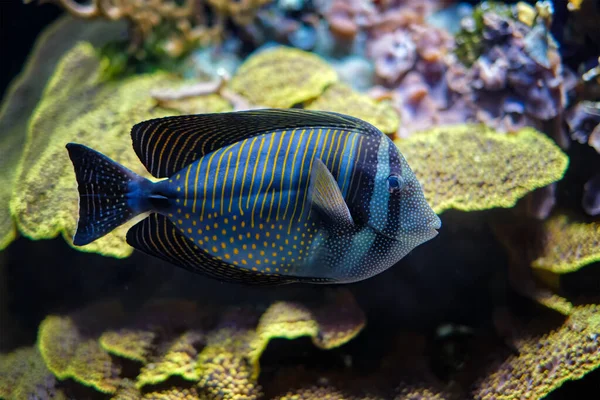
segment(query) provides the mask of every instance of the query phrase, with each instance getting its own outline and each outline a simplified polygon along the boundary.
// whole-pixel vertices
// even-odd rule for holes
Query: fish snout
[[[438,230],[441,228],[441,222],[440,218],[436,215],[433,216],[433,217],[429,219],[427,226],[432,229],[437,231]]]

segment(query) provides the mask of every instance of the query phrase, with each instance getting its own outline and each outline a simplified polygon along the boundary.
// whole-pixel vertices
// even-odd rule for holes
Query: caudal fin
[[[69,142],[66,146],[73,164],[78,185],[79,197],[79,218],[76,232],[73,238],[74,245],[81,246],[88,244],[105,235],[142,212],[147,211],[141,207],[142,186],[144,182],[152,183],[131,171],[102,154],[83,145]]]

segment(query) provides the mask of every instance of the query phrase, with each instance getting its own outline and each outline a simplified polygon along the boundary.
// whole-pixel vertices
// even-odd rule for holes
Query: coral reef
[[[589,372],[600,366],[600,343],[597,339],[600,332],[599,305],[577,306],[568,318],[557,328],[549,328],[547,321],[533,320],[524,331],[529,333],[523,334],[514,342],[518,354],[508,356],[499,363],[493,363],[485,372],[491,372],[475,382],[472,388],[473,398],[478,400],[505,399],[519,398],[526,396],[530,398],[542,398],[567,381],[579,379]]]
[[[533,129],[526,128],[512,135],[503,135],[482,126],[474,125],[459,125],[439,128],[403,139],[397,139],[395,142],[407,159],[423,188],[425,196],[432,208],[438,213],[450,208],[466,211],[480,210],[498,207],[508,208],[514,206],[517,200],[530,191],[561,179],[568,165],[568,158],[550,139]]]
[[[59,60],[68,49],[78,40],[86,40],[97,46],[117,37],[123,30],[121,26],[104,22],[89,22],[77,20],[70,17],[63,17],[50,26],[37,40],[29,56],[28,61],[22,72],[7,90],[0,108],[0,180],[3,184],[0,189],[0,250],[4,249],[15,237],[17,233],[9,208],[9,204],[13,189],[13,182],[16,177],[17,168],[25,142],[28,122],[30,117],[49,78],[52,74]]]
[[[396,112],[389,103],[384,101],[378,102],[360,93],[353,90],[350,86],[340,83],[334,83],[328,87],[318,98],[308,104],[305,108],[308,109],[332,111],[350,115],[360,118],[372,124],[385,133],[392,134],[398,129],[399,123],[399,118]]]
[[[555,215],[544,223],[543,244],[539,255],[532,263],[533,268],[543,269],[555,273],[563,274],[575,271],[591,263],[600,261],[600,223],[596,222],[586,223],[579,223],[574,221],[570,221],[568,217],[564,215]]]
[[[58,400],[66,398],[63,393],[55,388],[56,382],[56,378],[46,366],[38,350],[34,347],[30,348],[21,348],[5,355],[0,355],[0,397],[6,399],[20,399],[35,398],[39,399],[50,398]]]
[[[148,175],[137,159],[128,139],[128,133],[132,125],[143,119],[168,115],[175,112],[155,108],[149,92],[152,88],[174,82],[175,78],[163,73],[131,77],[124,81],[108,83],[99,82],[100,62],[92,46],[88,43],[80,43],[67,53],[59,64],[31,118],[22,160],[17,170],[11,206],[11,211],[22,234],[33,239],[47,239],[62,234],[69,243],[75,230],[77,215],[77,198],[76,183],[68,155],[64,148],[65,143],[73,141],[90,145],[121,162],[142,175]],[[133,250],[124,241],[125,227],[81,249],[118,257],[128,256]]]
[[[273,49],[265,49],[250,57],[241,65],[229,83],[229,88],[248,99],[250,103],[265,107],[286,108],[319,96],[327,86],[337,81],[338,77],[334,69],[319,57],[313,54],[296,49],[280,46]]]
[[[331,290],[323,299],[306,302],[278,301],[263,311],[257,306],[200,309],[197,303],[183,300],[157,300],[149,302],[130,320],[118,302],[108,301],[91,305],[67,315],[50,315],[39,325],[38,346],[41,358],[35,349],[15,352],[0,359],[0,367],[15,369],[10,376],[0,378],[0,390],[12,393],[19,384],[23,371],[14,367],[15,363],[27,363],[30,357],[38,357],[40,374],[49,375],[46,391],[55,388],[54,376],[62,381],[68,378],[104,393],[114,394],[116,398],[136,398],[143,392],[174,377],[179,377],[198,386],[171,390],[178,391],[178,396],[200,396],[217,399],[255,399],[260,397],[261,389],[257,382],[259,374],[259,359],[271,339],[278,338],[293,339],[308,335],[319,348],[329,349],[343,345],[357,335],[365,326],[365,318],[351,294],[344,290]],[[123,372],[125,358],[141,366],[135,381],[124,379]],[[24,390],[33,390],[26,386]]]

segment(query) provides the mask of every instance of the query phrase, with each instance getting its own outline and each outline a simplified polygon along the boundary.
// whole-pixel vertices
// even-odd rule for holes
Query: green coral
[[[386,102],[378,102],[372,99],[368,96],[355,91],[348,85],[341,83],[334,83],[327,88],[317,99],[309,103],[305,108],[307,109],[331,111],[345,114],[360,118],[372,124],[386,134],[391,134],[397,131],[399,124],[399,116],[390,103]]]
[[[59,19],[47,28],[37,40],[28,58],[27,63],[20,75],[12,82],[5,95],[0,110],[0,180],[1,184],[0,189],[0,250],[4,249],[18,235],[9,207],[18,165],[25,143],[28,121],[37,103],[48,80],[61,56],[74,45],[77,40],[87,40],[96,44],[101,44],[121,33],[123,29],[122,23],[117,25],[99,21],[85,22],[67,16]]]
[[[6,355],[0,355],[0,398],[9,399],[34,399],[51,398],[57,400],[66,398],[63,393],[55,388],[56,381],[55,377],[52,373],[46,366],[38,350],[34,347],[27,347],[18,349]]]
[[[544,234],[543,247],[539,255],[532,263],[533,268],[545,270],[558,274],[563,274],[573,272],[591,263],[600,261],[600,222],[582,223],[570,221],[568,217],[564,215],[557,215],[545,222],[544,229]]]
[[[395,142],[411,166],[423,188],[426,199],[437,213],[451,208],[466,211],[483,210],[493,208],[509,208],[514,206],[518,199],[534,189],[545,186],[562,178],[568,165],[568,158],[550,138],[532,128],[525,128],[513,134],[501,134],[479,125],[457,125],[437,128],[415,134],[407,139],[396,139]]]
[[[135,76],[119,82],[101,82],[99,76],[100,64],[92,45],[84,42],[79,44],[66,54],[59,64],[42,97],[31,119],[24,153],[18,172],[10,207],[21,233],[32,239],[42,239],[53,238],[61,233],[70,244],[75,230],[78,213],[78,197],[73,169],[64,145],[71,141],[85,144],[102,152],[141,174],[148,175],[134,153],[129,136],[130,127],[141,120],[173,114],[154,107],[149,91],[162,84],[172,84],[175,78],[163,73]],[[129,223],[95,242],[79,249],[122,258],[131,254],[132,248],[126,244],[124,237]]]
[[[560,327],[547,331],[547,327],[538,320],[532,321],[526,332],[530,332],[519,337],[514,343],[518,354],[509,356],[500,363],[490,368],[491,372],[475,382],[472,391],[474,400],[504,400],[519,398],[541,398],[562,385],[566,381],[579,379],[589,372],[600,366],[600,343],[597,339],[600,334],[600,305],[577,306]]]
[[[228,85],[234,91],[248,99],[251,103],[258,106],[280,108],[287,108],[299,103],[318,97],[327,86],[337,81],[338,77],[336,71],[321,58],[309,52],[283,46],[261,51],[248,58],[238,69]]]
[[[113,393],[117,390],[120,380],[121,367],[113,361],[109,353],[102,348],[97,339],[98,334],[94,333],[101,328],[99,326],[95,331],[92,326],[97,319],[106,324],[110,324],[110,320],[103,316],[111,315],[117,318],[122,312],[118,305],[111,303],[97,305],[84,310],[83,315],[67,316],[50,315],[43,320],[39,328],[38,337],[38,347],[44,361],[49,370],[59,379],[71,378],[85,385],[90,386],[104,393]]]

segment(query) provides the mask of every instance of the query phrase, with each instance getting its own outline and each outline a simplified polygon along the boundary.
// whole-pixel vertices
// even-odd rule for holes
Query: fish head
[[[389,138],[383,137],[378,150],[377,167],[371,171],[376,171],[372,177],[373,186],[371,198],[368,207],[368,225],[377,232],[387,237],[401,242],[413,248],[433,238],[438,234],[437,230],[441,228],[441,221],[425,198],[422,187],[414,173],[399,150]]]

